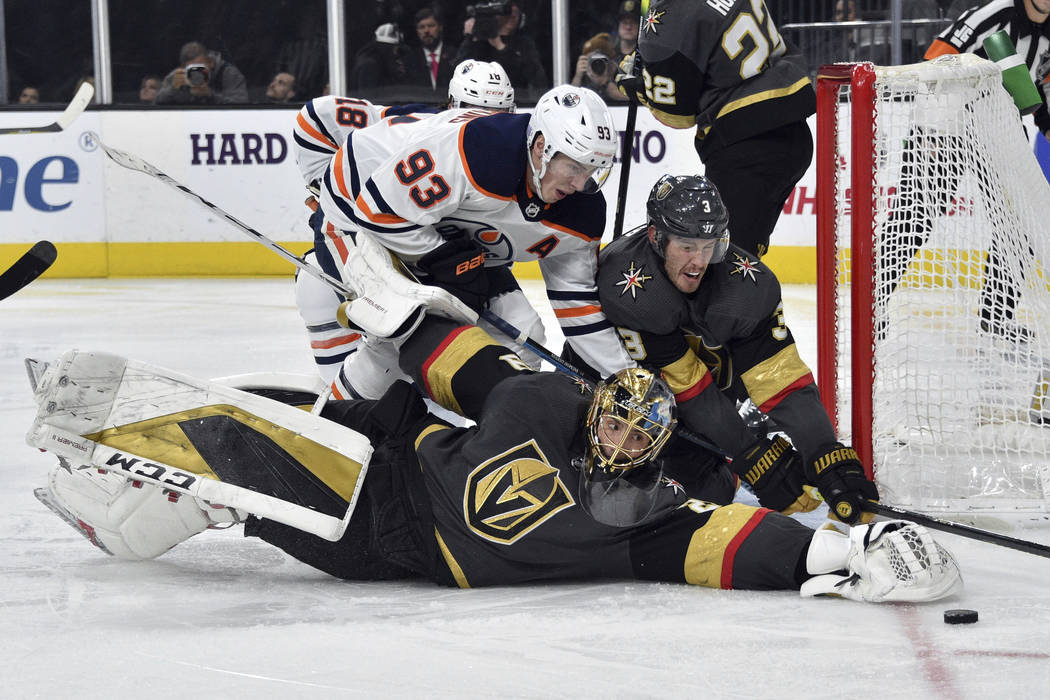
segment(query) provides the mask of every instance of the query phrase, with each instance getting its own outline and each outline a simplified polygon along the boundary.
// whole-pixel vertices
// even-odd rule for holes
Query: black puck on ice
[[[974,610],[964,609],[952,609],[944,612],[943,617],[945,623],[950,624],[969,624],[978,622],[978,612]]]

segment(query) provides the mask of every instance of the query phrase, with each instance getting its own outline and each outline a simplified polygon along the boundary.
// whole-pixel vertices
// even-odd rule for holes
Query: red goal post
[[[1050,512],[1050,289],[1043,261],[1050,263],[1050,191],[995,64],[966,53],[913,65],[886,67],[865,63],[823,65],[818,72],[816,142],[817,210],[817,375],[822,399],[840,435],[854,445],[887,502],[917,510],[973,514]]]

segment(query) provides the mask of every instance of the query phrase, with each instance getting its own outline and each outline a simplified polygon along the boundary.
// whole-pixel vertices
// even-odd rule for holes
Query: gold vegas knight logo
[[[551,465],[533,439],[479,465],[468,477],[464,498],[464,517],[470,529],[485,539],[502,544],[512,544],[561,510],[574,505],[574,500],[559,477],[559,471]]]

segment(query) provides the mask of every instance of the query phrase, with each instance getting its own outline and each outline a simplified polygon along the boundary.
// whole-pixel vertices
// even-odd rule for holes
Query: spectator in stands
[[[143,77],[140,83],[139,102],[143,104],[154,104],[163,79],[159,76],[155,75],[148,75]]]
[[[179,57],[179,66],[171,71],[164,79],[156,97],[155,104],[217,104],[248,103],[247,81],[241,71],[232,64],[224,60],[218,52],[210,51],[200,41],[191,41],[181,47]]]
[[[405,49],[403,45],[401,32],[394,23],[384,23],[376,28],[373,41],[368,43],[356,54],[349,87],[354,89],[383,88],[407,83],[407,77],[404,58]]]
[[[617,65],[622,58],[636,50],[638,41],[640,21],[640,0],[626,0],[620,4],[617,19],[617,30],[614,42],[614,52],[612,56]]]
[[[519,96],[525,89],[539,94],[549,86],[547,74],[544,69],[534,40],[521,31],[524,20],[520,0],[479,2],[473,6],[475,12],[464,24],[464,39],[453,63],[457,65],[467,59],[498,62],[506,71]]]
[[[19,104],[38,104],[40,101],[40,94],[38,88],[31,86],[25,86],[20,93],[18,101]]]
[[[576,62],[574,75],[571,80],[572,85],[585,87],[598,93],[607,103],[626,102],[626,97],[618,88],[613,80],[617,65],[612,59],[614,48],[612,37],[604,32],[595,35],[586,41]]]
[[[296,94],[295,88],[296,82],[295,76],[287,72],[278,72],[273,78],[266,89],[265,96],[265,101],[271,103],[286,103],[295,98]]]
[[[444,97],[455,66],[454,60],[458,48],[447,44],[444,40],[443,24],[431,7],[424,7],[415,14],[415,28],[420,46],[406,51],[405,64],[408,84],[431,87],[437,97]]]

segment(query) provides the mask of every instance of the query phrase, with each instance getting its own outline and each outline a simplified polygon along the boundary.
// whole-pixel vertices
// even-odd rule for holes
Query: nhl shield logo
[[[566,107],[573,107],[579,104],[581,100],[579,94],[570,92],[571,93],[567,93],[561,97],[561,104]]]
[[[524,212],[527,218],[532,219],[536,218],[539,214],[541,210],[540,206],[534,202],[530,202],[525,208]]]

